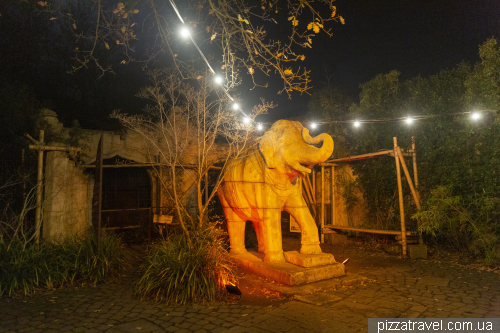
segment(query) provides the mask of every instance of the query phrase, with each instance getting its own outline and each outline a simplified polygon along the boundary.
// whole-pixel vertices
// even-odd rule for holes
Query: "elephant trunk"
[[[307,147],[304,156],[301,156],[301,163],[309,165],[316,164],[323,162],[329,158],[333,152],[334,144],[333,140],[331,136],[325,133],[320,134],[314,137],[311,137],[307,128],[303,128],[302,133],[303,140],[310,145],[314,145],[323,142],[322,147],[318,148],[311,146]]]

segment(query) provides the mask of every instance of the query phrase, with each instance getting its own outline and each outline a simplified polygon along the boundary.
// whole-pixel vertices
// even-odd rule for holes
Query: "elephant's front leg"
[[[285,262],[282,246],[281,219],[281,208],[263,208],[263,218],[261,222],[262,230],[262,237],[264,241],[265,246],[264,253],[265,253],[264,262],[271,263],[278,263]]]
[[[286,203],[284,210],[288,212],[297,222],[301,228],[301,248],[300,253],[305,254],[318,254],[323,253],[319,245],[318,229],[309,209],[302,196],[298,198],[293,198]]]

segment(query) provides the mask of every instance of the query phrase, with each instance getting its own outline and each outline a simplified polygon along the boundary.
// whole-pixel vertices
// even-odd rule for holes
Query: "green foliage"
[[[190,302],[213,301],[220,297],[225,283],[234,282],[233,269],[233,263],[229,260],[223,233],[216,224],[205,224],[203,228],[190,230],[193,247],[190,247],[184,234],[175,234],[155,244],[151,250],[142,269],[142,275],[136,285],[136,292],[142,298],[154,298],[159,302],[186,304]]]
[[[34,245],[25,246],[18,238],[8,242],[4,240],[0,241],[0,296],[5,295],[14,296],[23,294],[26,296],[32,294],[39,288],[46,288],[51,289],[60,287],[64,285],[75,285],[96,284],[118,276],[125,269],[126,253],[121,240],[112,234],[106,233],[102,235],[101,244],[101,249],[98,253],[96,239],[93,232],[89,232],[89,236],[82,238],[75,237],[60,243],[45,242],[38,247]]]
[[[484,193],[467,197],[453,195],[452,186],[440,186],[433,190],[426,201],[422,211],[411,217],[420,222],[420,230],[435,236],[437,241],[447,243],[454,249],[466,249],[475,254],[484,256],[487,264],[500,262],[500,199],[489,197]]]
[[[344,140],[349,156],[393,148],[393,137],[397,137],[398,145],[405,150],[411,149],[412,136],[416,141],[420,196],[425,201],[438,186],[448,186],[451,198],[460,197],[460,206],[469,209],[477,206],[477,197],[500,198],[500,111],[500,48],[495,39],[490,39],[478,49],[482,60],[474,66],[463,63],[429,77],[416,77],[402,82],[397,71],[379,75],[362,86],[359,103],[351,106],[347,119],[374,119],[383,120],[410,116],[441,115],[445,116],[415,121],[411,126],[402,121],[362,124],[359,128],[347,127]],[[394,157],[385,156],[351,163],[357,178],[357,184],[362,188],[367,209],[366,227],[398,229],[399,225],[396,173]],[[470,244],[483,242],[477,232],[465,234],[465,229],[459,229],[461,242],[454,242],[454,246],[490,257],[489,250],[476,251]],[[409,216],[417,212],[403,174],[403,191],[405,195],[405,211]],[[485,110],[480,121],[471,121],[469,114],[455,115],[473,109]],[[406,158],[410,173],[413,174],[411,160]],[[493,229],[493,233],[498,237],[498,229]]]

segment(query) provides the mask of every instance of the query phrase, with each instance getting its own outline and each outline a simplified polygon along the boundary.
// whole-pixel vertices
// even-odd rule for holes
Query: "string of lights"
[[[363,120],[359,119],[351,120],[341,120],[321,121],[313,122],[310,124],[312,128],[316,128],[318,125],[342,123],[351,124],[355,127],[359,127],[363,124],[389,123],[404,122],[409,125],[413,124],[415,121],[428,119],[431,118],[438,118],[454,116],[458,116],[462,115],[469,114],[472,121],[477,121],[483,118],[484,114],[488,112],[498,112],[498,110],[484,109],[486,110],[479,110],[459,112],[454,113],[440,114],[435,114],[415,116],[400,117],[396,118],[372,119],[367,119]]]
[[[401,117],[397,118],[373,119],[338,120],[328,120],[311,122],[310,125],[311,129],[315,129],[320,125],[344,123],[351,124],[356,128],[360,127],[364,124],[389,123],[404,122],[409,125],[419,120],[442,117],[457,116],[466,114],[470,114],[470,119],[473,121],[477,121],[481,119],[486,112],[497,112],[500,110],[475,110],[473,111],[469,111],[445,114],[437,114],[414,116]],[[213,76],[215,83],[219,84],[229,99],[233,102],[232,106],[233,110],[238,111],[243,114],[244,117],[242,121],[245,125],[249,125],[253,120],[249,117],[248,117],[231,95],[227,89],[223,86],[224,80],[221,76],[217,75],[207,59],[191,35],[190,31],[182,18],[174,0],[168,0],[176,13],[182,24],[180,31],[182,37],[190,39],[202,58],[205,62]],[[265,123],[258,123],[256,127],[259,131],[263,130]]]
[[[176,13],[182,24],[183,25],[180,31],[181,36],[185,38],[190,38],[190,39],[202,58],[204,60],[210,71],[215,77],[214,79],[215,83],[219,84],[227,96],[233,103],[232,108],[237,111],[241,112],[245,118],[243,120],[244,124],[249,124],[251,120],[243,111],[240,107],[238,103],[236,103],[234,99],[223,85],[224,81],[222,77],[218,76],[210,64],[208,60],[199,47],[191,35],[189,28],[185,24],[185,23],[180,14],[180,13],[173,0],[169,0],[172,7]]]

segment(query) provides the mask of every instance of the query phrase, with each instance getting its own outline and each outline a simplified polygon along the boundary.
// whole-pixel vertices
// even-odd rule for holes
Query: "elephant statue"
[[[231,254],[247,253],[244,243],[246,221],[253,221],[258,241],[258,251],[265,254],[263,262],[272,263],[285,262],[282,247],[281,218],[281,211],[285,210],[297,221],[301,228],[301,254],[322,254],[318,234],[318,229],[315,222],[303,197],[301,186],[296,177],[304,177],[303,173],[310,173],[313,166],[326,160],[332,155],[334,143],[330,135],[324,133],[312,138],[307,129],[298,121],[279,120],[260,138],[258,150],[244,158],[238,160],[228,169],[218,190],[218,195],[222,204],[227,221]],[[314,146],[322,142],[322,147],[318,148]]]

